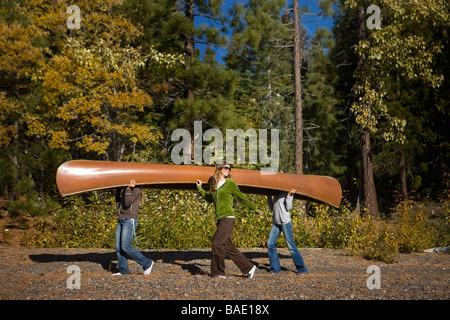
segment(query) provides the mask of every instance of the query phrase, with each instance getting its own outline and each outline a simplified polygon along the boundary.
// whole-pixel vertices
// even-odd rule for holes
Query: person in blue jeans
[[[116,242],[115,246],[118,259],[118,273],[114,273],[113,275],[120,275],[129,274],[128,262],[127,259],[129,258],[134,260],[144,268],[144,275],[150,275],[153,265],[153,261],[145,256],[135,248],[131,244],[136,231],[138,211],[142,196],[142,189],[140,186],[136,186],[135,180],[131,180],[130,183],[125,190],[118,189],[116,192],[116,202],[119,213],[118,221],[116,229]]]
[[[293,196],[297,190],[293,189],[288,193],[280,191],[272,199],[272,196],[267,196],[267,201],[270,209],[273,213],[272,218],[272,226],[269,234],[268,245],[268,253],[271,266],[271,273],[277,273],[281,272],[281,268],[278,255],[276,248],[276,244],[281,231],[283,234],[292,258],[297,270],[298,274],[308,273],[308,269],[304,263],[303,258],[296,246],[293,239],[291,219],[289,210],[292,210]]]

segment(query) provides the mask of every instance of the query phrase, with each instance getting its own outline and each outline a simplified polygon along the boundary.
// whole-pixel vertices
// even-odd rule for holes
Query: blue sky
[[[307,33],[311,36],[313,35],[317,27],[325,27],[331,29],[333,23],[332,19],[328,17],[328,18],[316,16],[303,16],[301,19]],[[317,13],[320,11],[317,7],[319,0],[299,0],[299,7],[306,6],[310,8],[310,13]],[[226,54],[226,48],[213,48],[216,52],[216,58],[220,64],[223,64],[223,58]],[[222,9],[225,14],[232,5],[236,2],[246,2],[246,0],[225,0]],[[197,17],[195,21],[196,25],[199,25],[203,23],[210,23],[205,19]],[[286,8],[292,7],[292,0],[286,0]],[[197,45],[197,48],[201,50],[202,54],[205,46]]]

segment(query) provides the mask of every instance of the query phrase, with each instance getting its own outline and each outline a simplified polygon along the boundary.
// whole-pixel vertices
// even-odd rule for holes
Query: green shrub
[[[429,221],[436,231],[436,246],[446,246],[450,245],[450,200],[448,196],[443,199],[435,206],[431,208],[430,217]]]
[[[397,244],[395,238],[388,228],[385,222],[381,220],[374,220],[371,216],[367,215],[362,217],[352,210],[348,204],[343,204],[338,211],[322,205],[317,206],[314,210],[315,214],[314,229],[316,236],[318,246],[328,248],[348,250],[352,254],[362,256],[367,259],[383,261],[389,263],[394,262],[398,253]],[[382,226],[380,231],[377,224]]]
[[[360,226],[358,232],[360,236],[350,249],[353,254],[359,255],[369,260],[376,260],[388,263],[394,262],[399,252],[398,249],[398,244],[394,234],[386,223],[380,220],[376,222],[371,216],[367,216]]]
[[[350,209],[349,205],[344,205],[338,210],[333,209],[323,205],[318,205],[315,211],[314,231],[317,237],[317,243],[320,247],[340,249],[348,249],[353,247],[355,243],[359,241],[359,236],[358,229],[363,222],[362,218]]]
[[[396,211],[396,227],[395,232],[398,244],[399,252],[418,252],[436,246],[436,241],[439,237],[439,231],[429,220],[429,210],[427,210],[427,205],[418,203],[413,201],[406,201],[399,204]]]
[[[393,214],[393,218],[383,220],[357,214],[346,202],[339,209],[317,204],[308,204],[308,215],[301,213],[295,205],[291,212],[294,239],[298,247],[321,247],[347,250],[350,254],[359,255],[365,258],[392,263],[400,252],[420,251],[435,246],[448,246],[450,242],[450,207],[448,199],[439,203],[419,203],[411,201],[400,203]],[[216,223],[213,206],[202,199],[195,192],[166,190],[145,190],[146,200],[139,210],[136,247],[143,249],[159,249],[166,248],[180,250],[195,248],[209,248],[216,229]],[[57,213],[36,217],[37,234],[34,238],[34,245],[49,247],[83,247],[114,248],[117,219],[117,211],[113,192],[93,192],[88,196],[74,196],[66,198],[64,207],[60,207]],[[262,217],[249,211],[241,204],[236,203],[236,224],[232,235],[235,246],[242,248],[266,247],[271,223],[271,213],[268,208],[265,196],[248,195],[251,200],[263,213]],[[277,247],[287,247],[282,235],[277,242]]]
[[[38,216],[42,209],[39,203],[36,201],[25,197],[25,199],[15,200],[17,201],[12,201],[7,207],[8,212],[11,217],[16,218],[22,216],[30,215],[31,216]]]
[[[142,247],[155,249],[164,248],[178,249],[201,248],[210,247],[212,238],[215,231],[215,222],[212,210],[212,206],[207,206],[205,202],[199,199],[196,193],[181,191],[157,190],[148,190],[145,204],[141,206],[139,217],[137,233],[139,244]]]
[[[388,263],[394,263],[399,251],[397,242],[394,235],[389,230],[385,225],[381,230],[381,231],[373,233],[373,240],[367,243],[367,245],[360,251],[360,255],[366,259],[370,260],[374,260],[381,261]]]

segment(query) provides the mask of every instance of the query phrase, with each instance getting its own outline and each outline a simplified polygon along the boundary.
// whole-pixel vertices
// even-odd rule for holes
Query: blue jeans
[[[304,263],[302,256],[295,244],[293,238],[292,225],[289,221],[289,223],[280,225],[273,224],[269,234],[268,245],[268,253],[271,266],[271,272],[276,273],[281,272],[281,268],[278,255],[276,248],[276,243],[281,231],[282,231],[285,239],[292,258],[295,265],[298,273],[304,273],[308,272],[308,270]]]
[[[143,267],[144,271],[145,270],[150,267],[152,260],[147,258],[135,248],[131,245],[135,232],[137,225],[137,219],[122,218],[118,220],[116,231],[116,243],[115,245],[118,258],[118,269],[121,274],[126,274],[130,273],[129,271],[127,257],[134,260]]]

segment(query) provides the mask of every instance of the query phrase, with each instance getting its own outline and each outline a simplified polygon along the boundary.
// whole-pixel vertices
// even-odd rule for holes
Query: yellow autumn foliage
[[[55,40],[61,48],[61,52],[52,56],[36,75],[36,80],[42,81],[42,103],[37,107],[41,112],[35,115],[27,117],[28,127],[27,134],[46,138],[50,147],[68,150],[74,150],[101,155],[112,152],[111,146],[128,145],[130,150],[135,148],[136,143],[146,145],[157,142],[163,136],[147,120],[143,121],[145,115],[152,104],[152,98],[139,87],[136,81],[136,73],[149,57],[142,54],[141,50],[129,44],[142,33],[132,23],[115,11],[115,7],[122,1],[109,0],[101,2],[81,1],[76,4],[81,8],[83,24],[81,30],[75,30],[68,36],[59,37]],[[33,7],[30,17],[34,25],[43,29],[61,28],[68,16],[65,10],[67,6],[59,2],[52,7],[40,0],[32,0],[23,6]],[[155,51],[154,55],[161,59],[161,54]],[[41,15],[35,8],[42,7]],[[170,56],[168,62],[175,58]],[[108,25],[103,24],[108,20]]]
[[[153,102],[149,94],[141,88],[137,82],[137,72],[148,62],[170,67],[183,62],[183,57],[175,54],[163,54],[152,47],[144,53],[141,47],[135,47],[136,39],[142,34],[142,30],[125,17],[120,9],[123,0],[80,1],[76,3],[81,12],[81,28],[77,30],[68,30],[66,22],[70,15],[66,8],[71,4],[66,1],[49,2],[44,0],[30,0],[4,9],[27,17],[27,24],[0,22],[0,75],[10,83],[9,91],[0,93],[0,145],[8,145],[19,131],[46,142],[51,148],[75,151],[79,154],[107,155],[119,152],[125,157],[134,152],[138,145],[145,147],[158,142],[162,135],[152,124],[152,120],[148,115]],[[29,109],[25,108],[22,101],[13,96],[22,88],[29,89],[31,84],[40,86],[42,95],[38,104]],[[48,40],[54,49],[48,48]]]
[[[68,148],[72,147],[100,155],[105,154],[111,142],[116,136],[121,136],[133,143],[138,142],[144,144],[157,141],[161,135],[146,124],[140,122],[146,107],[152,106],[152,98],[137,86],[135,76],[136,68],[131,64],[141,56],[135,49],[127,51],[135,56],[131,59],[125,56],[123,48],[110,48],[111,52],[103,50],[87,49],[81,41],[72,39],[67,42],[63,55],[53,57],[46,66],[43,78],[44,108],[48,111],[47,116],[51,114],[49,126],[57,126],[59,130],[49,132],[51,144],[56,148]],[[103,52],[112,53],[112,55],[99,55]],[[120,68],[115,67],[120,60]]]
[[[32,25],[28,27],[25,27],[16,22],[15,22],[8,26],[5,22],[0,21],[0,47],[2,48],[0,51],[0,70],[9,77],[16,80],[31,77],[35,69],[35,65],[41,63],[43,58],[43,50],[32,45],[33,41],[38,37],[42,36],[45,33]]]

